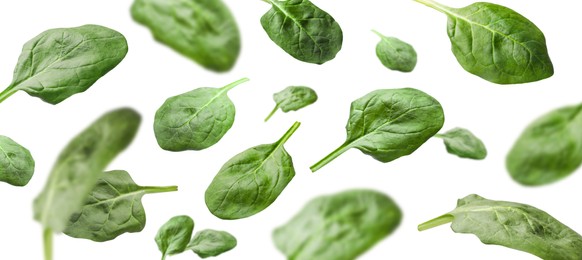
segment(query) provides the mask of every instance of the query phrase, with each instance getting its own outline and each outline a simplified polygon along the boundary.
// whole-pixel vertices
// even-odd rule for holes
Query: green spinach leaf
[[[117,170],[103,173],[95,186],[86,199],[82,208],[71,216],[66,228],[63,232],[67,235],[72,237],[89,239],[94,241],[101,242],[111,240],[124,233],[129,232],[138,232],[142,231],[146,223],[146,214],[140,199],[146,194],[177,191],[177,186],[161,187],[141,186],[137,185],[126,171]]]
[[[468,130],[463,128],[455,128],[448,131],[443,134],[436,134],[435,137],[442,138],[446,147],[447,151],[451,154],[457,155],[462,158],[467,158],[481,160],[487,157],[487,151],[485,146],[481,140],[474,135]]]
[[[177,216],[173,217],[160,227],[155,237],[155,240],[159,249],[162,253],[162,260],[164,260],[168,255],[172,255],[184,252],[187,247],[193,232],[194,225],[194,221],[188,216]]]
[[[536,25],[520,14],[506,7],[486,2],[478,2],[462,8],[452,8],[430,0],[415,0],[447,15],[448,19],[448,26],[447,30],[452,46],[452,50],[457,60],[465,70],[484,79],[497,84],[513,84],[537,81],[550,77],[554,74],[553,66],[548,53],[544,34]]]
[[[149,28],[156,40],[170,47],[179,53],[193,60],[207,69],[219,72],[229,71],[234,65],[239,55],[241,44],[239,29],[233,16],[225,4],[220,0],[135,0],[131,8],[131,15],[135,21]]]
[[[291,128],[275,143],[256,146],[239,153],[224,164],[205,192],[205,203],[212,214],[222,219],[238,219],[248,217],[258,213],[265,209],[275,201],[295,175],[291,156],[284,150],[284,145],[301,124],[296,121]]]
[[[14,141],[8,137],[0,135],[0,181],[16,186],[26,186],[34,174],[35,162],[29,150]]]
[[[234,248],[237,244],[236,238],[229,233],[224,231],[220,231],[207,229],[196,233],[186,248],[191,250],[199,256],[199,257],[204,258],[215,256],[217,256]]]
[[[347,139],[340,147],[309,168],[314,172],[318,170],[351,148],[356,148],[379,161],[386,163],[413,152],[440,130],[444,122],[444,115],[440,103],[435,99],[422,91],[410,88],[401,89],[383,89],[374,91],[352,102],[350,110],[350,116],[346,127],[347,133]]]
[[[409,44],[396,38],[392,37],[388,37],[383,35],[377,31],[373,30],[374,33],[378,35],[381,39],[376,48],[376,54],[378,58],[385,67],[389,69],[404,72],[411,72],[416,65],[417,61],[417,54],[413,47]]]
[[[418,226],[419,232],[428,229],[451,222],[451,229],[457,233],[470,233],[475,235],[485,244],[499,245],[527,252],[543,259],[582,259],[582,236],[560,222],[544,211],[528,205],[512,202],[488,200],[473,194],[459,200],[456,209],[448,213],[424,223]]]
[[[401,211],[395,202],[384,194],[373,190],[350,190],[335,194],[318,197],[309,202],[305,207],[286,224],[276,229],[273,233],[273,237],[276,247],[285,254],[288,259],[304,260],[319,259],[349,260],[355,259],[391,233],[397,228],[401,220]]]
[[[269,120],[280,107],[283,112],[295,111],[312,104],[317,101],[317,96],[316,92],[312,89],[308,87],[302,86],[290,86],[281,91],[274,94],[273,98],[276,103],[275,107],[265,119],[265,122]]]
[[[75,94],[83,92],[93,85],[97,80],[119,64],[126,54],[128,49],[126,40],[123,35],[116,31],[102,26],[94,25],[85,25],[80,27],[51,29],[40,34],[25,44],[15,69],[12,83],[0,95],[0,102],[20,90],[27,92],[30,96],[39,97],[44,101],[53,104],[57,104]]]
[[[157,141],[161,148],[170,151],[199,150],[205,149],[217,143],[226,133],[231,128],[234,121],[235,113],[235,109],[234,105],[227,95],[228,91],[240,84],[249,80],[246,77],[221,88],[199,88],[167,99],[163,105],[157,110],[154,121],[154,130]]]
[[[321,64],[333,59],[342,47],[343,35],[341,28],[331,15],[320,9],[308,0],[264,0],[273,6],[268,12],[261,17],[261,22],[262,26],[272,41],[289,54],[298,60],[310,63]]]
[[[512,178],[518,182],[525,185],[542,185],[551,183],[560,180],[573,173],[582,163],[582,135],[580,131],[582,128],[582,104],[580,105],[563,107],[550,112],[537,119],[526,128],[513,146],[506,158],[506,166]]]

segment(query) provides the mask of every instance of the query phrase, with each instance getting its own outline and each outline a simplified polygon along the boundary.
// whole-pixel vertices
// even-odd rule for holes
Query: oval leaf
[[[195,253],[202,258],[217,256],[234,248],[237,244],[236,238],[227,232],[223,231],[219,231],[207,229],[196,233],[190,242],[187,248],[191,250]]]
[[[0,135],[0,181],[16,186],[25,186],[33,176],[35,167],[35,162],[29,150],[7,137]]]
[[[283,112],[294,111],[298,110],[311,104],[317,101],[317,96],[316,92],[312,89],[308,87],[302,86],[290,86],[281,91],[274,94],[273,98],[276,103],[276,106],[265,120],[265,122],[269,120],[272,115],[280,108]]]
[[[376,49],[376,54],[378,58],[385,67],[389,69],[404,72],[411,72],[416,65],[417,61],[417,54],[413,47],[409,44],[396,38],[392,37],[388,37],[383,35],[376,31],[372,31],[376,34],[381,38],[381,41],[377,44]]]
[[[446,147],[447,151],[451,154],[457,155],[462,158],[467,158],[479,160],[486,158],[487,154],[486,148],[482,141],[474,135],[468,130],[463,128],[455,128],[448,131],[443,134],[438,134],[434,136],[437,137],[442,138]]]
[[[160,227],[155,237],[156,245],[157,243],[158,249],[163,253],[162,259],[166,259],[166,256],[181,253],[185,251],[191,238],[193,232],[194,226],[194,221],[188,216],[181,215],[173,217]]]

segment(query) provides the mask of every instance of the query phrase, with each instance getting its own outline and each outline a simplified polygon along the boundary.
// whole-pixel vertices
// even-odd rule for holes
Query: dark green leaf
[[[442,138],[446,147],[447,151],[451,154],[457,155],[462,158],[467,158],[480,160],[485,158],[487,155],[487,151],[485,146],[481,140],[474,135],[468,130],[463,128],[455,128],[448,131],[443,134],[438,134],[434,136],[437,137]]]
[[[276,106],[265,120],[265,123],[280,107],[283,112],[294,111],[298,110],[311,104],[317,101],[317,96],[316,92],[312,89],[308,87],[302,86],[290,86],[281,91],[274,94],[273,96]]]
[[[476,235],[484,244],[500,245],[530,253],[544,259],[577,260],[582,258],[582,236],[560,222],[544,211],[528,205],[510,202],[488,200],[473,194],[459,200],[456,209],[446,214],[419,225],[419,230],[421,231],[451,222],[451,229],[457,233],[468,233]]]
[[[128,49],[126,40],[123,35],[116,31],[102,26],[94,25],[85,25],[80,27],[52,29],[45,31],[25,44],[15,69],[13,81],[9,87],[0,94],[0,102],[19,90],[25,90],[29,95],[41,98],[45,102],[56,104],[75,94],[83,92],[93,85],[97,80],[119,64],[126,54]]]
[[[131,13],[134,20],[150,29],[155,39],[210,70],[221,72],[230,70],[234,65],[239,55],[241,43],[239,30],[235,20],[228,8],[221,0],[135,0],[131,8]]]
[[[154,130],[157,141],[161,148],[170,151],[199,150],[205,149],[217,143],[226,133],[231,128],[234,121],[235,113],[235,109],[234,105],[227,95],[229,90],[242,83],[248,81],[247,77],[220,88],[199,88],[167,99],[163,105],[156,112],[154,123]]]
[[[187,247],[187,249],[193,250],[199,257],[204,258],[215,256],[217,256],[234,248],[237,244],[236,238],[227,232],[223,231],[219,231],[207,229],[197,232],[194,236]]]
[[[404,72],[411,72],[416,65],[417,61],[417,56],[416,52],[413,47],[409,44],[398,39],[393,37],[388,37],[383,35],[376,31],[372,31],[376,34],[381,38],[381,41],[377,44],[376,49],[376,54],[378,58],[385,67],[390,69],[399,71]]]
[[[350,190],[344,192],[316,198],[311,201],[296,215],[286,224],[276,229],[273,234],[273,238],[278,249],[284,253],[288,259],[302,260],[323,259],[346,260],[355,259],[394,231],[401,221],[401,211],[394,201],[384,194],[373,190]]]
[[[552,111],[534,121],[525,129],[508,154],[506,161],[506,166],[513,179],[522,184],[527,185],[540,185],[552,183],[572,174],[582,163],[582,123],[582,105],[570,106]]]
[[[222,219],[238,219],[248,217],[258,213],[265,209],[275,201],[295,175],[291,157],[284,148],[285,143],[301,124],[297,121],[285,134],[280,140],[272,144],[266,144],[253,147],[242,152],[232,158],[224,164],[205,192],[205,202],[211,213]]]
[[[444,122],[444,115],[440,103],[435,99],[422,91],[410,88],[401,89],[384,89],[374,91],[352,102],[350,110],[350,117],[346,126],[347,134],[347,140],[338,148],[311,167],[312,172],[316,171],[351,148],[356,148],[379,161],[386,163],[412,153],[440,130]]]
[[[175,216],[162,225],[155,236],[155,240],[159,249],[162,253],[162,260],[163,260],[167,257],[165,256],[181,253],[185,251],[192,236],[193,231],[194,227],[194,221],[188,216]]]
[[[451,8],[430,0],[415,0],[447,15],[448,19],[448,26],[447,30],[452,46],[452,50],[461,66],[467,71],[493,83],[502,84],[512,84],[532,82],[544,79],[553,75],[554,71],[547,49],[544,34],[536,25],[520,14],[504,6],[483,2],[474,3],[464,8]]]
[[[66,235],[77,238],[84,238],[99,242],[111,240],[124,233],[129,232],[141,232],[145,226],[146,220],[146,214],[141,201],[143,195],[148,194],[173,191],[177,190],[177,186],[165,187],[143,187],[137,185],[126,171],[117,170],[103,173],[97,183],[97,184],[86,198],[82,209],[72,215],[64,232]]]
[[[35,162],[32,156],[28,150],[11,139],[5,136],[0,136],[0,181],[16,186],[25,186],[30,180],[34,174]]]
[[[307,0],[264,0],[272,5],[272,8],[265,14],[261,18],[261,23],[264,29],[272,41],[293,57],[301,61],[318,64],[322,64],[333,59],[340,50],[342,46],[343,36],[342,30],[333,17]]]

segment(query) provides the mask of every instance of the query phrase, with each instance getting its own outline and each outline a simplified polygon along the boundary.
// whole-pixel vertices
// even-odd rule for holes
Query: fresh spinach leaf
[[[8,137],[0,135],[0,180],[14,186],[26,186],[34,174],[35,162],[29,150],[14,141]]]
[[[207,229],[196,233],[186,248],[191,250],[199,256],[199,257],[204,258],[215,256],[217,256],[234,248],[237,244],[236,238],[229,233],[224,231],[220,231]]]
[[[193,232],[194,225],[194,221],[188,216],[177,216],[173,217],[160,227],[155,237],[155,240],[159,249],[162,253],[162,260],[166,259],[167,255],[172,255],[184,252],[187,247]]]
[[[474,194],[459,200],[456,209],[448,213],[424,223],[418,226],[419,232],[428,229],[451,222],[451,229],[457,233],[470,233],[475,235],[485,244],[499,245],[533,254],[543,259],[582,259],[582,236],[560,222],[544,211],[528,205],[511,202],[489,200]]]
[[[84,238],[99,242],[111,240],[124,233],[129,232],[138,232],[142,231],[146,223],[146,214],[140,199],[146,194],[177,191],[177,186],[162,187],[142,186],[137,185],[126,171],[117,170],[103,173],[102,174],[96,185],[86,198],[83,207],[72,215],[64,231],[66,235],[77,238]]]
[[[422,91],[410,88],[401,89],[383,89],[374,91],[352,102],[350,110],[350,116],[346,127],[347,133],[347,139],[341,146],[309,168],[314,172],[318,170],[351,148],[356,148],[379,161],[386,163],[413,152],[440,130],[444,122],[444,115],[440,103],[435,99]]]
[[[40,222],[44,229],[45,260],[52,260],[52,234],[62,232],[66,227],[68,221],[73,214],[81,210],[86,197],[95,186],[105,167],[121,152],[130,144],[137,132],[141,119],[140,115],[134,110],[129,108],[121,108],[107,113],[98,119],[71,141],[60,154],[51,172],[44,188],[36,198],[33,207],[35,219]]]
[[[582,104],[580,105],[563,107],[552,111],[540,117],[530,124],[523,132],[511,149],[506,159],[506,166],[512,178],[521,184],[534,186],[552,183],[572,174],[582,163],[582,135],[579,130],[582,129]]]
[[[280,107],[283,112],[295,111],[312,104],[317,101],[317,96],[316,92],[312,89],[308,87],[302,86],[290,86],[281,91],[274,94],[273,98],[276,103],[275,107],[265,119],[265,122],[269,120]]]
[[[437,134],[434,136],[443,139],[445,145],[448,152],[452,154],[456,155],[462,158],[467,158],[481,160],[487,157],[487,151],[485,146],[482,141],[473,134],[468,130],[463,128],[455,128],[448,131],[443,134]]]
[[[525,17],[507,7],[485,2],[478,2],[462,8],[452,8],[430,0],[414,0],[447,15],[448,19],[448,25],[447,32],[452,45],[452,50],[457,60],[465,70],[484,79],[497,84],[512,84],[534,82],[550,77],[554,74],[553,66],[548,53],[544,34],[537,26]]]
[[[261,22],[262,26],[272,41],[289,54],[298,60],[310,63],[318,64],[322,64],[333,59],[342,47],[343,35],[341,28],[331,15],[320,9],[308,0],[263,0],[272,5],[271,9],[261,17]]]
[[[154,130],[157,141],[160,147],[165,150],[172,151],[197,150],[205,149],[217,143],[233,125],[235,114],[235,109],[234,105],[227,95],[228,91],[240,84],[249,80],[246,77],[221,88],[199,88],[167,99],[163,105],[157,110],[154,121]]]
[[[44,32],[27,42],[24,46],[15,69],[12,83],[0,94],[0,102],[20,90],[27,92],[30,96],[39,97],[44,101],[53,104],[57,104],[75,94],[83,92],[93,85],[97,80],[119,64],[126,54],[128,49],[126,40],[123,35],[116,31],[99,25],[85,25],[80,27],[51,29]]]
[[[417,54],[413,47],[409,44],[396,38],[392,37],[388,37],[383,35],[377,31],[373,30],[374,33],[378,35],[381,39],[376,48],[376,54],[378,58],[385,67],[389,69],[404,72],[411,72],[416,65],[417,61]]]
[[[305,207],[286,224],[276,229],[273,233],[273,239],[277,248],[286,255],[288,259],[302,260],[319,259],[350,260],[355,259],[391,233],[396,229],[401,221],[401,211],[395,202],[385,194],[372,190],[350,190],[335,194],[318,197],[309,202]]]
[[[131,8],[131,15],[135,21],[149,28],[156,40],[170,47],[179,53],[193,60],[207,69],[218,72],[224,72],[230,70],[234,65],[240,53],[241,43],[239,29],[233,16],[225,4],[220,0],[135,0]]]
[[[224,164],[205,192],[205,203],[212,214],[222,219],[238,219],[248,217],[258,213],[265,209],[275,201],[295,175],[291,156],[284,150],[284,145],[301,124],[296,121],[289,130],[275,143],[256,146],[239,153]]]

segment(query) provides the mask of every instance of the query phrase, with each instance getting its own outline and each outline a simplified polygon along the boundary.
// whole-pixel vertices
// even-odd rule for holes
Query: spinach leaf
[[[224,72],[230,70],[234,65],[240,52],[241,44],[239,29],[233,16],[225,4],[220,0],[135,0],[131,8],[131,15],[135,21],[149,28],[156,40],[170,47],[179,53],[193,60],[207,69],[218,72]]]
[[[229,233],[224,231],[219,231],[207,229],[196,233],[186,248],[191,250],[199,256],[199,257],[204,258],[215,256],[217,256],[234,248],[237,244],[236,238]]]
[[[347,139],[342,145],[314,165],[309,168],[315,172],[351,148],[356,148],[377,160],[385,163],[410,154],[414,151],[440,130],[444,122],[444,115],[440,103],[435,99],[422,91],[410,88],[401,89],[383,89],[374,91],[352,102],[350,110],[350,116],[346,127],[347,133]]]
[[[316,92],[312,89],[308,87],[302,86],[290,86],[281,91],[274,94],[273,98],[276,103],[275,107],[265,119],[265,122],[269,120],[280,107],[283,112],[295,111],[312,104],[317,101],[317,96]]]
[[[341,28],[331,15],[320,9],[308,0],[263,0],[272,5],[271,9],[261,17],[261,22],[262,26],[272,41],[274,42],[286,52],[298,60],[310,63],[321,64],[333,59],[342,47],[343,35]]]
[[[447,15],[448,19],[448,25],[447,32],[452,45],[452,50],[457,60],[465,70],[484,79],[497,84],[512,84],[532,82],[544,79],[552,76],[554,72],[552,63],[548,54],[544,34],[536,25],[520,14],[506,7],[490,3],[482,2],[474,3],[464,8],[452,8],[430,0],[415,0]]]
[[[511,149],[506,159],[506,166],[512,178],[518,182],[525,185],[542,185],[552,183],[572,174],[582,163],[582,135],[580,131],[582,128],[582,103],[581,105],[569,106],[554,110],[537,119],[526,128]]]
[[[486,148],[482,141],[474,135],[468,130],[463,128],[455,128],[448,131],[443,134],[436,134],[435,137],[442,138],[446,147],[447,151],[451,154],[457,155],[462,158],[467,158],[480,160],[486,158],[487,152]]]
[[[409,44],[396,38],[392,37],[388,37],[383,35],[377,31],[373,30],[374,33],[378,35],[381,39],[376,48],[376,54],[378,58],[385,67],[389,69],[404,72],[411,72],[416,65],[417,61],[417,56],[416,52],[413,47]]]
[[[52,259],[52,234],[62,232],[66,227],[67,223],[72,215],[82,209],[83,203],[86,197],[95,186],[105,167],[121,152],[130,144],[137,132],[141,119],[140,115],[135,110],[128,108],[122,108],[106,113],[73,139],[68,144],[59,156],[42,191],[36,198],[33,205],[34,217],[44,227],[45,251],[45,260]]]
[[[323,259],[348,260],[355,259],[391,233],[397,228],[401,220],[401,211],[394,201],[384,194],[373,190],[350,190],[335,194],[316,198],[311,201],[296,215],[286,224],[276,229],[273,233],[273,239],[277,248],[285,254],[288,259],[304,260],[313,259]]]
[[[102,26],[94,25],[85,25],[80,27],[51,29],[40,34],[25,44],[15,69],[12,83],[0,95],[0,102],[20,90],[26,91],[29,95],[40,98],[44,101],[53,104],[57,104],[75,94],[83,92],[93,85],[97,80],[119,64],[126,54],[128,49],[126,40],[123,35],[116,31]]]
[[[99,242],[111,240],[124,233],[129,232],[138,232],[142,231],[146,223],[146,214],[141,201],[143,195],[148,194],[175,191],[177,190],[177,186],[164,187],[138,186],[126,171],[117,170],[103,173],[97,183],[97,184],[86,198],[83,207],[72,215],[64,231],[66,235],[77,238],[84,238]]]
[[[475,234],[484,244],[490,244],[499,245],[527,252],[543,259],[582,259],[582,236],[560,222],[544,211],[528,205],[512,202],[488,200],[473,194],[459,200],[456,209],[446,214],[419,225],[417,229],[421,231],[451,222],[451,227],[454,232]]]
[[[234,105],[227,95],[228,91],[240,84],[249,80],[246,77],[221,88],[199,88],[167,99],[163,105],[157,110],[154,121],[154,130],[157,141],[161,148],[170,151],[199,150],[205,149],[217,143],[226,133],[231,128],[234,121],[235,113],[235,109]]]
[[[258,213],[265,209],[275,201],[295,175],[291,156],[284,150],[284,145],[301,124],[296,121],[289,130],[275,143],[256,146],[239,153],[224,164],[205,192],[205,203],[212,214],[222,219],[238,219],[248,217]]]
[[[14,141],[8,137],[0,135],[0,181],[16,186],[26,186],[34,174],[35,162],[29,150]]]
[[[186,249],[191,238],[194,226],[194,221],[188,216],[177,216],[173,217],[160,227],[155,237],[155,240],[159,249],[162,253],[162,260],[164,260],[168,255],[172,255],[184,252]]]

